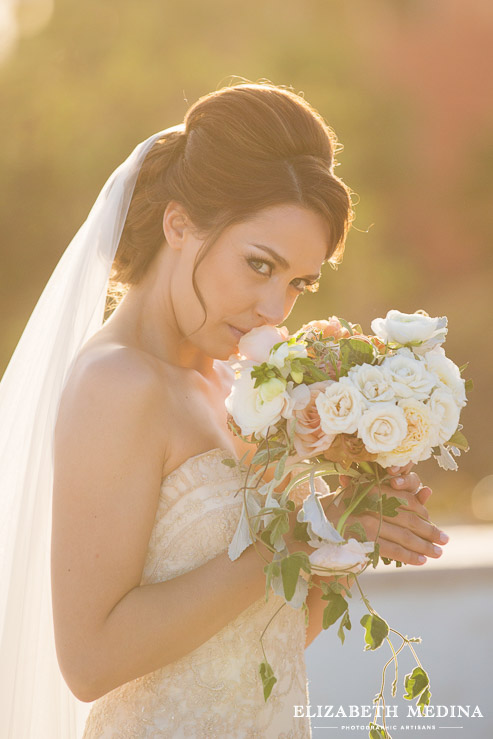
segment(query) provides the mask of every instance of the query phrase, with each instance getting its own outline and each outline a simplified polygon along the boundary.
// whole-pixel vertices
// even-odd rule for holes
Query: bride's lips
[[[242,330],[235,327],[229,324],[227,324],[231,331],[231,332],[236,340],[239,341],[239,340],[244,334],[248,332],[248,330]]]

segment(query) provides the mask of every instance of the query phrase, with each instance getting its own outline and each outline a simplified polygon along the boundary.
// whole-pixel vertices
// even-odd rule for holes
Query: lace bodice
[[[306,629],[304,611],[285,605],[274,618],[263,638],[266,655],[278,680],[267,702],[264,701],[262,683],[258,671],[263,655],[259,638],[270,619],[284,601],[271,590],[268,602],[262,596],[211,638],[181,659],[118,687],[92,703],[82,739],[119,738],[178,738],[309,739],[311,735],[309,718],[294,718],[294,706],[309,704],[304,656]],[[150,537],[141,585],[168,580],[199,566],[226,550],[236,529],[241,511],[242,497],[239,492],[245,468],[225,466],[221,460],[232,456],[227,451],[217,448],[191,457],[163,479],[154,526]]]

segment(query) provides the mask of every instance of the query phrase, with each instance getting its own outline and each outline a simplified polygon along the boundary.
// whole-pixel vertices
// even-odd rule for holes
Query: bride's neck
[[[168,290],[161,288],[158,292],[148,280],[141,283],[130,287],[127,293],[104,324],[103,329],[115,339],[127,345],[136,347],[169,364],[197,371],[206,378],[214,374],[213,358],[208,356],[184,337],[178,328]]]

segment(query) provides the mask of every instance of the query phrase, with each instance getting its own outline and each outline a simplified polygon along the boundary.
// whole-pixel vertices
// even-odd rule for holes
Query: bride
[[[271,592],[266,603],[263,564],[252,546],[233,562],[226,551],[239,519],[242,468],[221,463],[248,451],[228,427],[224,402],[233,382],[227,359],[236,352],[241,335],[258,325],[283,323],[300,295],[315,288],[323,264],[340,262],[352,216],[349,188],[334,174],[335,134],[305,99],[279,85],[242,83],[207,94],[189,108],[183,123],[149,137],[110,177],[88,218],[59,263],[29,322],[0,385],[0,410],[12,411],[17,392],[17,423],[0,436],[3,509],[9,514],[7,543],[2,557],[1,664],[2,688],[0,719],[1,736],[69,739],[111,737],[311,737],[309,719],[294,718],[293,705],[309,703],[303,649],[321,632],[324,603],[315,587],[308,594],[309,625],[300,609],[283,608],[265,633],[264,644],[278,681],[266,703],[257,667],[262,660],[259,636],[283,599]],[[408,467],[393,471],[392,488],[408,501],[396,518],[384,520],[379,537],[381,555],[415,565],[442,552],[432,544],[441,536],[423,507],[431,492]],[[127,290],[106,322],[102,320],[106,299],[119,284]],[[369,538],[376,535],[378,521],[367,516],[364,522]],[[289,539],[290,552],[309,546]]]

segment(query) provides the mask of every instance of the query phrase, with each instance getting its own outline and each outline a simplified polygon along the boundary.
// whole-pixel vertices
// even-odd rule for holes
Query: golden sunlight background
[[[326,266],[319,294],[304,296],[286,324],[293,330],[308,319],[338,314],[370,331],[370,320],[394,307],[407,313],[422,308],[432,315],[448,315],[449,330],[445,351],[459,365],[470,362],[465,374],[476,383],[461,420],[472,449],[459,459],[459,472],[444,472],[432,460],[419,465],[419,475],[434,491],[428,508],[441,524],[493,521],[493,468],[490,440],[493,399],[490,389],[490,344],[492,256],[493,95],[488,94],[493,64],[493,7],[488,1],[434,0],[351,0],[275,0],[233,4],[224,0],[196,0],[105,3],[69,0],[0,0],[0,225],[0,375],[5,368],[39,295],[65,248],[84,219],[107,177],[137,143],[152,133],[182,120],[188,106],[203,94],[229,83],[234,76],[292,86],[319,110],[344,144],[336,171],[357,194],[356,219],[348,237],[344,262],[336,273]]]

